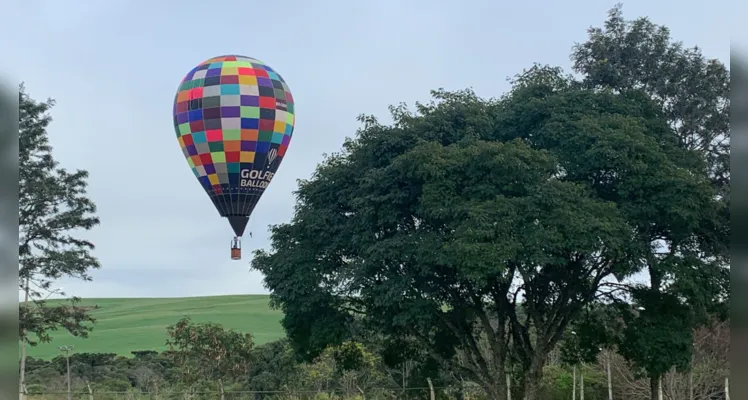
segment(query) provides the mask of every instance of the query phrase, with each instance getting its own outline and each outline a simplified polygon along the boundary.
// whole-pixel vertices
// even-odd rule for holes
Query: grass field
[[[61,331],[55,332],[52,342],[28,348],[27,354],[32,357],[50,359],[60,354],[58,347],[64,345],[74,345],[76,353],[88,352],[105,353],[115,353],[127,356],[134,350],[155,350],[160,351],[165,349],[166,327],[187,316],[196,322],[209,322],[221,324],[226,328],[252,333],[256,344],[260,344],[278,339],[285,335],[280,324],[282,315],[280,311],[270,309],[268,295],[238,295],[231,296],[149,299],[86,299],[80,304],[100,306],[91,313],[97,320],[93,330],[86,339],[77,338]]]

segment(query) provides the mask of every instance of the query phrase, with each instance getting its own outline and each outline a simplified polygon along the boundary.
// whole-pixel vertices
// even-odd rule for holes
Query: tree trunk
[[[650,398],[653,400],[663,400],[662,379],[662,376],[657,377],[650,377]]]
[[[496,379],[495,381],[485,382],[482,385],[483,389],[485,392],[489,400],[511,400],[507,396],[508,390],[505,383],[503,379]]]
[[[658,387],[659,377],[650,377],[650,399],[652,400],[656,400],[658,399],[657,395],[658,391]]]
[[[21,353],[20,368],[19,391],[19,400],[25,400],[26,392],[25,375],[26,365],[26,349],[27,343],[25,338],[26,332],[25,329],[21,338]],[[28,313],[29,293],[29,279],[28,276],[25,280],[24,291],[24,310]]]
[[[225,400],[225,393],[223,384],[222,379],[219,378],[218,381],[219,388],[221,396],[221,400]]]
[[[477,375],[473,376],[473,381],[481,385],[482,388],[486,394],[487,398],[491,400],[508,400],[507,394],[508,390],[507,386],[510,376],[504,372],[506,370],[502,367],[499,367],[494,371],[495,375],[487,377],[482,375]],[[503,375],[506,379],[500,379]]]
[[[540,385],[542,377],[542,369],[544,362],[544,357],[536,357],[529,369],[525,374],[523,381],[524,396],[522,400],[540,400]]]
[[[583,367],[582,370],[580,372],[580,400],[584,400],[584,372]]]

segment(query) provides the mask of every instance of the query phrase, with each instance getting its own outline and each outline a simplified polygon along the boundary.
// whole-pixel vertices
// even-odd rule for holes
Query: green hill
[[[280,323],[282,313],[269,307],[269,297],[265,295],[239,295],[233,296],[198,297],[182,298],[85,299],[81,304],[87,306],[97,305],[99,308],[91,313],[97,320],[93,330],[86,339],[76,338],[61,330],[55,334],[51,343],[44,343],[34,347],[29,346],[27,354],[32,357],[49,359],[59,355],[58,345],[75,345],[75,352],[115,353],[127,356],[134,350],[155,350],[160,351],[165,349],[166,327],[187,316],[196,322],[209,322],[221,324],[226,328],[252,333],[256,344],[260,344],[275,340],[285,336]]]

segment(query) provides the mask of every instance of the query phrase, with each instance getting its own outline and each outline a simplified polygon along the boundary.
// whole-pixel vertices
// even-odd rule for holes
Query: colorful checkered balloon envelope
[[[277,72],[262,62],[253,58],[235,55],[227,55],[212,58],[201,63],[190,71],[181,82],[174,102],[173,117],[177,138],[190,167],[222,217],[227,217],[237,236],[242,236],[250,215],[276,172],[285,155],[293,133],[295,116],[293,98],[286,83]]]

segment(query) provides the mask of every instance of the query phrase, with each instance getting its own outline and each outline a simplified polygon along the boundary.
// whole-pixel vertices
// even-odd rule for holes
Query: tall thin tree
[[[63,277],[73,277],[91,281],[88,271],[100,267],[99,261],[90,253],[94,248],[93,243],[78,236],[79,232],[89,230],[99,224],[94,203],[86,195],[88,172],[82,169],[71,172],[60,166],[53,156],[46,129],[52,121],[49,111],[54,104],[52,99],[40,103],[32,99],[21,84],[19,92],[19,286],[25,298],[19,309],[19,335],[22,345],[20,376],[20,386],[22,399],[25,376],[25,346],[51,341],[50,331],[62,328],[74,335],[85,337],[92,327],[85,322],[94,322],[87,309],[78,305],[78,298],[73,297],[69,303],[51,305],[44,299],[55,281]]]

